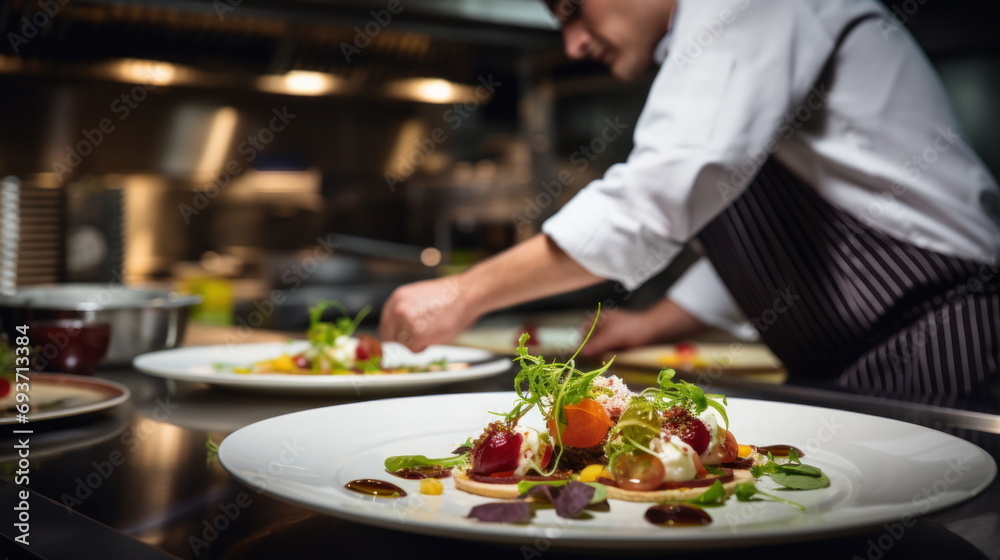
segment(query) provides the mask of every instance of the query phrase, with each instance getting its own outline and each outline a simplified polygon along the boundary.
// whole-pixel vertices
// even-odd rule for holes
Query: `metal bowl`
[[[38,321],[71,318],[78,318],[88,322],[109,324],[111,328],[111,339],[104,363],[108,365],[128,365],[133,358],[143,353],[176,347],[182,342],[191,307],[202,302],[201,296],[181,295],[165,290],[128,288],[118,284],[61,284],[22,288],[12,295],[0,296],[0,328],[13,340],[17,336],[16,327]]]

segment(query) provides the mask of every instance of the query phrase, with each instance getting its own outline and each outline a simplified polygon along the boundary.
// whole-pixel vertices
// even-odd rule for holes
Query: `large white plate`
[[[104,379],[66,374],[32,373],[29,377],[27,394],[31,408],[27,415],[29,423],[39,421],[81,415],[114,407],[128,400],[130,392],[125,386]],[[0,406],[0,425],[19,423],[16,411],[13,407],[18,403],[11,398]]]
[[[283,353],[295,354],[307,348],[308,341],[239,344],[180,348],[149,353],[134,358],[133,365],[140,371],[157,376],[177,380],[199,382],[244,389],[316,394],[334,394],[365,395],[417,390],[445,384],[491,376],[508,370],[512,364],[511,360],[479,349],[440,345],[430,347],[419,353],[413,353],[397,343],[383,343],[384,360],[385,366],[406,365],[421,365],[444,359],[451,363],[470,363],[469,367],[447,371],[368,375],[298,375],[276,374],[241,374],[215,370],[214,364],[248,365],[254,362],[272,359]]]
[[[674,549],[717,548],[818,538],[894,523],[912,524],[910,518],[966,500],[984,489],[996,475],[996,462],[982,449],[952,436],[907,423],[830,409],[739,399],[729,399],[730,428],[741,442],[763,445],[786,443],[805,449],[807,463],[821,467],[831,478],[831,487],[815,491],[779,493],[808,507],[808,514],[778,503],[741,503],[731,498],[724,506],[709,510],[715,522],[699,528],[661,528],[642,519],[647,505],[611,501],[611,512],[595,513],[590,520],[567,520],[556,517],[553,511],[540,511],[531,523],[523,525],[481,523],[465,518],[472,506],[490,501],[455,490],[449,478],[443,496],[419,495],[417,481],[402,480],[385,473],[382,463],[387,456],[410,454],[443,457],[468,437],[478,435],[487,423],[496,419],[488,411],[508,411],[515,397],[509,392],[416,397],[349,404],[294,413],[247,426],[223,440],[218,459],[234,476],[251,487],[304,506],[362,523],[424,534],[533,546],[540,537],[561,548],[613,549]],[[344,483],[363,478],[385,479],[402,487],[410,494],[402,499],[368,497],[344,490]],[[769,479],[760,480],[758,487],[773,488]],[[525,424],[539,426],[538,418],[526,418]]]

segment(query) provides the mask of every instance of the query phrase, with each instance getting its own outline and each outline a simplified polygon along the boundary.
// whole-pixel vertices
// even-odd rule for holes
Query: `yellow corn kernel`
[[[425,478],[420,480],[419,493],[427,495],[439,495],[443,494],[444,486],[440,480],[432,478]]]
[[[271,365],[274,371],[285,373],[289,373],[295,370],[295,365],[290,355],[286,354],[283,354],[273,360]]]
[[[742,458],[748,457],[753,451],[752,446],[748,445],[743,445],[741,443],[738,447],[738,456]]]
[[[597,482],[601,477],[611,479],[612,475],[605,466],[601,465],[593,464],[587,466],[581,471],[579,479],[582,482]]]

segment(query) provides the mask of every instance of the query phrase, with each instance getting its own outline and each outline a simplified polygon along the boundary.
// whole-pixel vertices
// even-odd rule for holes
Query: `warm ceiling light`
[[[443,104],[455,103],[468,99],[473,93],[472,87],[455,83],[446,80],[434,78],[413,78],[394,81],[386,87],[390,96],[405,99],[426,103]]]
[[[171,84],[177,79],[178,69],[176,65],[167,62],[136,59],[125,59],[111,63],[110,70],[113,76],[122,81],[134,83],[154,85],[158,86]]]
[[[443,256],[440,250],[429,246],[421,251],[420,258],[422,264],[428,267],[437,267],[442,261]]]
[[[341,83],[340,78],[330,74],[308,71],[292,70],[283,75],[271,76],[264,76],[258,79],[259,88],[268,92],[294,95],[313,96],[328,95],[340,89]]]
[[[419,80],[415,85],[415,95],[431,103],[446,103],[455,97],[455,87],[449,82],[439,79]]]

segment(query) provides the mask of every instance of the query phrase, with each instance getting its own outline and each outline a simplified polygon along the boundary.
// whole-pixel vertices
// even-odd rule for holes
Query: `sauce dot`
[[[378,497],[391,498],[401,498],[407,495],[403,489],[391,483],[374,479],[359,479],[348,482],[344,487],[349,490],[362,494]]]
[[[657,525],[669,527],[694,527],[707,525],[711,523],[712,519],[703,509],[692,506],[683,504],[661,504],[649,508],[645,514],[645,519],[649,522]]]

